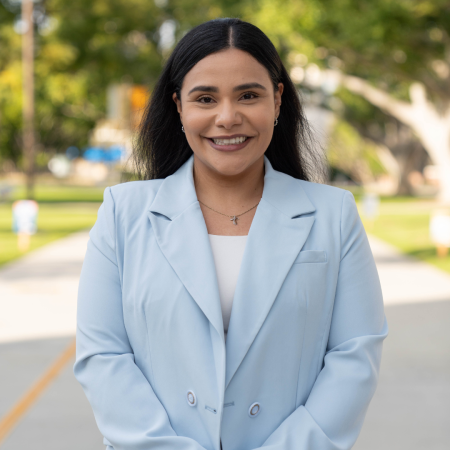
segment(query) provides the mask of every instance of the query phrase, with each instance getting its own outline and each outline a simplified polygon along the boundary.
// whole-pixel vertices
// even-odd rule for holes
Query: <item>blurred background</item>
[[[7,450],[30,448],[95,450],[104,447],[92,411],[73,373],[77,284],[90,227],[94,224],[105,188],[132,178],[130,158],[134,133],[144,107],[164,63],[177,41],[195,25],[217,17],[239,17],[260,27],[272,39],[299,90],[307,114],[326,157],[329,177],[324,182],[353,191],[379,269],[390,333],[385,343],[378,387],[355,450],[449,450],[450,435],[450,185],[450,4],[443,0],[346,0],[107,0],[0,0],[0,448]]]

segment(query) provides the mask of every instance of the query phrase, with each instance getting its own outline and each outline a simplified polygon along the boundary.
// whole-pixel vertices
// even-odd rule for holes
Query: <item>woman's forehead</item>
[[[257,83],[268,89],[271,83],[270,77],[266,68],[261,64],[250,54],[241,50],[233,48],[211,54],[199,61],[186,75],[184,79],[182,89],[187,91],[191,91],[194,85],[211,86],[217,87],[219,91],[225,89],[232,89],[239,85],[253,83]]]

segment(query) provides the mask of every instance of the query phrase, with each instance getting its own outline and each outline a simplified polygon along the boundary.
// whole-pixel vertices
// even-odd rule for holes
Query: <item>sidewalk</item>
[[[440,301],[450,301],[450,275],[443,271],[431,265],[403,254],[394,247],[377,238],[370,236],[369,240],[375,259],[382,287],[385,306],[393,305]]]
[[[430,265],[401,254],[397,249],[371,236],[370,243],[377,265],[382,287],[389,333],[384,343],[378,388],[369,408],[362,431],[352,450],[448,450],[450,437],[450,275]]]
[[[355,446],[354,450],[447,450],[450,439],[450,312],[450,275],[426,264],[400,254],[396,249],[370,236],[371,246],[376,260],[382,286],[390,333],[385,342],[378,389],[369,409],[361,435]],[[0,372],[0,418],[9,411],[30,386],[36,381],[73,338],[75,331],[77,289],[79,276],[88,238],[88,232],[79,232],[40,249],[0,269],[0,366],[9,368]],[[30,446],[37,450],[79,450],[100,450],[104,447],[91,410],[82,390],[73,376],[71,361],[27,413],[2,445],[2,450],[22,450]]]
[[[70,336],[75,333],[76,325],[76,306],[78,283],[79,277],[88,239],[88,233],[83,231],[54,242],[32,252],[20,259],[12,262],[0,268],[0,343],[53,337]]]
[[[0,371],[0,419],[10,411],[37,380],[38,381],[74,338],[76,327],[76,304],[79,277],[88,239],[88,232],[83,231],[54,242],[0,268],[0,366],[8,369]],[[74,378],[72,369],[74,362],[73,358],[62,371],[42,393],[38,399],[25,414],[0,446],[1,450],[21,450],[31,447],[37,450],[104,450],[101,436],[96,426],[93,413],[81,387]]]

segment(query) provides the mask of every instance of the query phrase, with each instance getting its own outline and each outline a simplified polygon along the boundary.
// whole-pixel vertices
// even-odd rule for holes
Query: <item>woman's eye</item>
[[[210,97],[201,97],[197,100],[201,103],[212,103],[212,100],[214,100]],[[202,101],[203,100],[205,101]]]
[[[205,97],[201,97],[196,100],[200,103],[206,104],[210,104],[214,102],[214,99],[210,97],[206,96]],[[254,93],[250,92],[246,93],[244,93],[241,98],[244,100],[250,100],[258,97],[258,95]]]
[[[244,94],[243,94],[242,98],[245,100],[253,99],[258,97],[257,94],[256,94],[249,92]]]

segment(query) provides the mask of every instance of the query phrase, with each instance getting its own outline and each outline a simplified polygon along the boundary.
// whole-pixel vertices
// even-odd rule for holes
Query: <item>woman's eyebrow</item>
[[[204,86],[200,85],[195,87],[189,91],[188,95],[195,91],[210,92],[217,92],[219,91],[217,87],[211,86]]]
[[[234,88],[233,91],[237,91],[255,88],[264,89],[262,90],[267,90],[264,86],[258,83],[254,82],[250,83],[248,83],[239,85]]]
[[[262,90],[267,90],[264,86],[258,83],[254,82],[250,83],[248,83],[239,85],[233,88],[233,92],[243,90],[255,88],[264,89]],[[218,88],[214,86],[209,86],[201,85],[193,88],[189,91],[188,95],[189,95],[194,92],[198,91],[205,92],[216,92],[214,93],[220,92]]]

